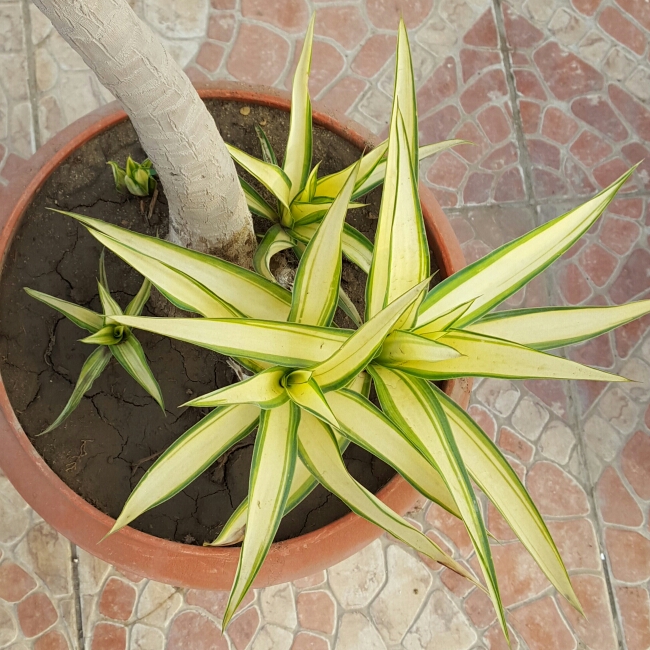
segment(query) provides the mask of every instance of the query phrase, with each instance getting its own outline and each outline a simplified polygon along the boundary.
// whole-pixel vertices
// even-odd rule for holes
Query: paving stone
[[[472,113],[484,105],[497,101],[502,97],[506,97],[508,93],[504,72],[499,69],[487,71],[478,79],[467,87],[462,93],[460,97],[460,102],[464,110],[468,113]]]
[[[16,549],[16,556],[37,576],[43,581],[53,595],[64,595],[72,592],[71,564],[70,543],[46,522],[41,522],[29,530],[26,536]]]
[[[625,639],[629,650],[643,650],[650,647],[650,597],[647,589],[640,587],[616,587],[616,594],[623,624]]]
[[[574,13],[563,7],[556,11],[548,25],[549,29],[555,36],[560,43],[569,46],[579,42],[584,35],[587,29],[586,22]]]
[[[350,612],[344,614],[341,620],[335,644],[335,650],[386,650],[386,646],[377,630],[367,618],[361,612]]]
[[[590,570],[597,571],[601,570],[600,550],[593,525],[588,518],[577,518],[563,521],[548,521],[547,525],[556,544],[561,556],[568,570]]]
[[[69,650],[69,645],[63,634],[58,630],[53,630],[48,632],[39,638],[33,645],[34,650]]]
[[[492,379],[486,379],[479,387],[476,394],[479,400],[501,417],[507,417],[514,409],[519,397],[519,391],[514,384],[506,380]]]
[[[238,80],[258,84],[272,85],[277,81],[285,66],[289,55],[289,45],[286,40],[274,32],[262,26],[242,24],[227,61],[227,68],[230,74]]]
[[[133,586],[117,578],[111,577],[107,582],[102,593],[99,603],[98,610],[102,615],[115,620],[125,621],[129,619],[134,608],[136,597],[136,591]]]
[[[491,599],[482,591],[476,589],[466,599],[464,605],[465,611],[474,625],[479,628],[485,628],[496,619],[496,614]]]
[[[324,583],[327,579],[327,573],[324,571],[320,571],[316,573],[294,581],[293,584],[296,589],[306,589],[318,586]]]
[[[412,628],[407,634],[402,645],[407,650],[433,650],[437,648],[445,648],[445,650],[467,650],[475,643],[477,636],[466,616],[447,595],[443,590],[436,590],[432,594],[428,602]]]
[[[141,623],[158,627],[165,627],[170,620],[180,607],[182,603],[182,598],[177,588],[157,582],[150,581],[145,588],[140,597],[137,607],[137,618]]]
[[[200,38],[205,36],[208,18],[208,0],[185,0],[181,3],[165,0],[160,1],[144,0],[144,17],[151,26],[162,35],[171,38]]]
[[[161,630],[137,623],[132,627],[130,643],[133,650],[163,650],[165,642],[165,637]]]
[[[367,40],[352,62],[351,69],[358,74],[364,77],[369,78],[374,77],[384,66],[388,60],[395,52],[396,36],[381,34],[375,34]]]
[[[608,389],[599,403],[599,411],[605,420],[621,433],[630,433],[636,425],[638,414],[638,408],[625,392],[617,388]]]
[[[53,28],[52,24],[46,16],[32,4],[30,4],[29,8],[31,27],[31,33],[32,43],[36,45],[40,44],[51,32]]]
[[[10,613],[9,609],[0,602],[0,645],[5,646],[12,642],[17,637],[17,628],[13,618]]]
[[[236,15],[228,12],[221,12],[211,15],[208,25],[207,37],[210,39],[225,42],[229,42],[234,34],[236,25]]]
[[[56,83],[59,69],[56,62],[49,53],[46,48],[42,47],[36,49],[35,56],[35,63],[36,81],[37,87],[40,92],[45,92],[51,90]]]
[[[621,441],[619,433],[605,420],[596,415],[587,420],[583,428],[584,436],[589,448],[595,452],[598,457],[608,462],[612,461],[615,457],[619,450]]]
[[[224,48],[218,44],[206,42],[201,47],[197,56],[196,61],[197,64],[209,72],[214,72],[219,68],[225,52]]]
[[[301,628],[329,634],[333,634],[336,621],[336,605],[331,596],[328,592],[319,590],[299,594],[297,598],[297,608],[298,620]]]
[[[501,55],[496,51],[488,51],[466,48],[460,50],[460,59],[463,82],[467,82],[476,74],[483,70],[484,68],[493,66],[501,63]]]
[[[49,52],[64,71],[86,71],[88,68],[80,55],[54,30],[46,42],[45,46]]]
[[[642,582],[650,578],[650,541],[637,532],[608,528],[605,533],[606,546],[614,577],[624,582],[635,583]]]
[[[244,650],[248,648],[250,643],[258,629],[260,622],[260,615],[256,608],[253,607],[241,613],[229,624],[227,632],[230,639],[236,650]]]
[[[484,132],[492,143],[498,143],[511,136],[512,132],[511,126],[508,118],[501,108],[494,106],[489,106],[481,111],[477,116],[477,118]]]
[[[463,38],[465,44],[479,47],[496,48],[498,45],[498,39],[495,20],[492,9],[488,8],[467,32]]]
[[[525,605],[513,611],[510,617],[516,630],[521,634],[531,650],[547,650],[551,648],[559,648],[571,650],[577,646],[575,638],[562,619],[553,600],[549,596]]]
[[[37,585],[33,578],[20,567],[13,562],[7,561],[0,565],[0,598],[8,602],[17,602],[34,589]]]
[[[503,450],[515,456],[525,463],[527,463],[531,460],[534,453],[534,447],[510,429],[506,427],[502,427],[499,434],[499,447]]]
[[[468,413],[487,435],[494,441],[496,437],[496,423],[492,415],[484,408],[477,404],[471,404],[468,409]],[[457,236],[458,232],[455,227]]]
[[[507,607],[523,602],[538,595],[548,587],[548,581],[528,552],[519,542],[491,547],[492,551],[495,569],[498,575],[508,579],[500,580],[500,588],[503,604]]]
[[[368,29],[367,23],[358,7],[354,6],[340,6],[326,7],[319,8],[315,28],[315,33],[335,40],[348,50],[352,50],[356,47],[365,39]]]
[[[633,95],[634,95],[643,102],[646,103],[650,100],[650,92],[648,89],[648,82],[650,82],[650,70],[643,68],[635,68],[630,76],[625,83],[625,87],[631,91]]]
[[[386,572],[381,542],[377,539],[361,551],[328,570],[329,582],[331,589],[341,606],[345,609],[354,609],[366,606],[380,590],[386,578]]]
[[[106,623],[98,623],[95,627],[92,635],[91,650],[126,650],[126,639],[127,633],[126,628],[117,625]]]
[[[61,76],[59,83],[60,97],[61,107],[69,123],[78,119],[100,106],[100,101],[95,91],[93,84],[93,76],[91,72],[70,72]]]
[[[624,255],[628,253],[640,235],[640,229],[638,225],[625,219],[619,219],[611,215],[605,219],[599,234],[600,241],[606,246],[619,255]]]
[[[399,546],[390,545],[386,554],[388,573],[387,583],[370,607],[370,611],[377,627],[387,645],[399,643],[407,632],[425,598],[432,581],[431,575],[422,564]]]
[[[55,623],[58,618],[58,615],[49,597],[40,591],[27,597],[19,603],[16,610],[18,619],[23,633],[27,638],[31,638],[40,634]]]
[[[433,184],[452,189],[458,189],[468,170],[468,166],[454,154],[450,152],[444,152],[437,156],[427,173],[427,179]]]
[[[473,550],[473,546],[465,525],[458,519],[433,502],[429,507],[426,514],[426,521],[439,533],[450,539],[462,557],[467,558]]]
[[[586,62],[592,66],[600,67],[601,62],[608,52],[611,46],[611,40],[602,37],[600,31],[592,30],[584,37],[579,45],[579,51],[581,56]]]
[[[344,77],[331,88],[326,93],[320,100],[341,113],[347,112],[354,104],[368,86],[367,82],[354,77]]]
[[[300,632],[294,638],[291,650],[329,650],[330,647],[328,642],[324,639],[310,633]]]
[[[81,548],[77,548],[80,588],[81,592],[85,594],[94,594],[98,592],[111,567],[106,563],[88,553]]]
[[[524,100],[519,101],[520,114],[522,123],[522,127],[525,134],[536,133],[538,129],[540,120],[541,110],[540,104],[536,102]]]
[[[549,416],[548,412],[540,405],[528,397],[524,397],[520,402],[512,415],[512,423],[516,430],[530,440],[536,440],[539,436],[545,424],[548,420]]]
[[[251,650],[290,650],[293,640],[293,634],[286,629],[273,625],[265,625],[259,632],[252,645]]]
[[[282,584],[261,590],[260,595],[260,603],[264,620],[268,623],[291,629],[295,628],[297,621],[296,607],[293,593],[290,584]]]
[[[554,464],[545,461],[541,461],[533,465],[528,474],[526,485],[534,501],[543,515],[558,516],[583,515],[589,513],[589,504],[585,492],[575,480]]]
[[[435,70],[419,89],[417,95],[418,110],[424,115],[441,103],[456,93],[458,88],[456,63],[453,57],[447,57]]]
[[[66,121],[57,99],[53,95],[48,95],[39,99],[38,106],[39,124],[41,135],[41,142],[44,143],[48,141],[66,125]]]
[[[542,454],[548,458],[562,465],[568,462],[571,452],[576,442],[573,432],[561,421],[555,420],[547,425],[539,440],[537,447]]]
[[[519,642],[512,629],[508,626],[509,631],[510,645],[506,640],[499,624],[496,623],[488,629],[484,635],[484,639],[490,650],[518,650],[519,646]]]
[[[607,590],[607,586],[603,578],[589,575],[580,575],[572,577],[572,584],[585,613],[584,618],[577,611],[562,598],[558,598],[560,606],[569,622],[572,630],[587,647],[594,650],[609,650],[617,646],[617,642]]]
[[[627,479],[637,494],[642,498],[646,500],[650,499],[650,437],[638,430],[628,442],[623,450],[621,460],[621,466]]]
[[[228,650],[228,642],[217,625],[205,616],[193,611],[186,611],[181,613],[174,619],[168,632],[166,650],[185,650],[190,647],[194,650]]]

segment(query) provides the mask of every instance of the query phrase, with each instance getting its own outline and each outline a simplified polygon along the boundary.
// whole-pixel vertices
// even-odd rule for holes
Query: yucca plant
[[[464,522],[477,554],[486,589],[492,599],[504,634],[508,634],[487,532],[474,489],[473,482],[497,508],[558,591],[577,609],[581,608],[558,551],[543,520],[518,477],[494,443],[467,414],[431,382],[461,376],[626,381],[620,377],[549,354],[545,351],[584,341],[650,312],[650,300],[616,307],[544,308],[489,313],[569,249],[600,217],[633,170],[581,206],[498,249],[430,289],[429,253],[417,188],[418,165],[417,118],[410,51],[404,23],[399,25],[394,96],[385,164],[385,180],[374,248],[368,267],[365,323],[354,331],[333,326],[345,243],[345,215],[363,171],[363,159],[342,174],[340,187],[322,219],[317,223],[300,259],[292,293],[260,274],[212,257],[81,215],[66,213],[83,224],[96,239],[146,277],[177,306],[204,318],[152,318],[113,314],[111,322],[164,335],[237,358],[254,373],[250,378],[190,401],[187,405],[215,409],[172,444],[143,476],[126,503],[111,532],[117,531],[147,510],[174,496],[233,445],[257,427],[248,497],[235,512],[213,544],[242,543],[238,567],[223,623],[225,628],[255,578],[283,517],[320,482],[354,511],[411,546],[478,583],[478,579],[359,484],[347,472],[340,453],[352,441],[393,466],[415,488]],[[367,399],[373,381],[382,410]]]
[[[111,166],[115,184],[117,190],[123,193],[127,192],[140,197],[148,196],[156,190],[157,186],[157,182],[155,178],[156,173],[152,161],[147,158],[141,163],[135,162],[129,154],[126,160],[125,168],[120,167],[118,163],[114,161],[108,161],[107,164]]]
[[[318,178],[319,162],[312,169],[312,109],[308,86],[312,53],[315,14],[310,22],[293,79],[290,125],[283,165],[279,165],[275,152],[261,126],[256,123],[255,127],[263,157],[259,159],[231,145],[226,146],[236,162],[274,196],[275,205],[270,204],[243,177],[239,177],[251,212],[270,221],[272,225],[261,240],[254,259],[255,269],[271,281],[276,281],[270,269],[270,260],[277,253],[292,247],[299,257],[314,234],[318,226],[340,192],[354,165],[333,174]],[[361,157],[358,163],[358,172],[347,208],[363,207],[358,200],[383,182],[386,171],[388,140]],[[349,224],[344,224],[342,249],[346,258],[368,274],[372,258],[372,244],[363,234]],[[409,123],[407,127],[415,132],[415,145],[419,161],[465,141],[461,140],[450,140],[417,148],[417,124]],[[351,300],[340,290],[340,306],[357,326],[362,321]],[[404,92],[414,93],[416,89],[412,86]]]
[[[112,357],[152,396],[164,411],[164,402],[160,388],[149,366],[141,345],[129,328],[110,321],[110,317],[124,314],[139,317],[150,295],[151,282],[145,278],[139,290],[123,312],[110,293],[105,268],[104,251],[101,252],[99,264],[98,290],[104,314],[99,314],[89,309],[29,288],[24,288],[28,295],[55,309],[77,326],[90,332],[90,336],[83,338],[82,342],[98,346],[85,361],[71,396],[57,419],[39,435],[43,435],[57,428],[76,408],[84,394],[89,390],[108,364]]]

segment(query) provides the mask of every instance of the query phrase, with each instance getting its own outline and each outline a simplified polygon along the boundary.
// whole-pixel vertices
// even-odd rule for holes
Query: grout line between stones
[[[510,50],[508,46],[503,16],[502,0],[493,0],[494,10],[499,42],[499,48],[501,52],[512,111],[512,119],[520,157],[525,189],[529,202],[534,202],[534,195],[531,177],[531,163],[525,141],[514,76],[510,58]]]
[[[77,627],[76,631],[79,650],[84,650],[84,640],[83,618],[79,572],[79,558],[76,545],[71,543],[72,580],[75,609],[75,614]]]
[[[32,118],[32,125],[34,137],[34,144],[35,150],[39,149],[41,145],[41,137],[38,111],[35,58],[33,41],[32,40],[32,29],[30,9],[30,0],[21,0],[22,15],[23,19],[24,39],[28,72],[28,92]]]

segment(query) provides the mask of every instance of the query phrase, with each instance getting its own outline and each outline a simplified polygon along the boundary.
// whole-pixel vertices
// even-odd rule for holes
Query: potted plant
[[[294,82],[287,154],[281,168],[263,133],[259,133],[265,162],[230,148],[236,160],[278,199],[276,210],[251,184],[243,184],[250,208],[274,222],[255,256],[258,274],[216,257],[91,217],[63,211],[84,226],[93,238],[147,278],[125,312],[110,296],[102,264],[98,287],[103,316],[44,294],[34,295],[92,333],[83,342],[110,349],[120,362],[125,347],[135,350],[128,359],[142,358],[133,330],[148,332],[229,355],[240,362],[239,381],[187,401],[186,406],[214,409],[167,448],[139,481],[107,535],[118,531],[143,513],[170,499],[257,426],[247,499],[213,542],[216,547],[243,541],[223,626],[229,621],[261,569],[283,515],[303,500],[318,481],[364,518],[478,584],[493,600],[504,634],[508,635],[486,528],[476,500],[472,480],[495,505],[550,580],[569,602],[580,609],[562,560],[543,521],[513,469],[476,423],[434,381],[469,376],[626,381],[622,378],[548,354],[544,351],[585,340],[649,312],[649,301],[617,307],[552,308],[489,313],[572,246],[602,214],[633,170],[583,205],[504,246],[430,288],[430,259],[417,181],[418,145],[414,82],[406,30],[401,23],[397,43],[395,90],[388,142],[381,154],[367,154],[339,173],[321,178],[311,168],[311,109],[307,89],[311,41],[311,25]],[[463,520],[475,549],[485,585],[350,476],[340,455],[350,441],[392,465],[409,484]],[[373,247],[347,229],[344,222],[351,203],[378,168],[384,184]],[[341,287],[342,254],[361,265],[367,258],[364,320]],[[174,305],[199,317],[144,317],[140,315],[151,282]],[[291,292],[276,283],[269,262],[273,252],[291,246],[298,259]],[[333,320],[339,302],[358,323],[356,330],[337,327]],[[131,362],[131,374],[144,384],[143,363],[138,373]],[[372,382],[381,408],[368,399]]]

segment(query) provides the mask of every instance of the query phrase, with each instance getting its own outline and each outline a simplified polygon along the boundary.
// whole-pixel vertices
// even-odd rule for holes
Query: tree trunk
[[[170,217],[170,241],[204,252],[211,253],[250,268],[255,245],[252,222],[234,165],[212,118],[188,78],[148,27],[137,16],[125,0],[33,0],[35,5],[50,19],[57,30],[95,73],[101,83],[119,99],[135,127],[142,145],[155,167],[169,203]]]

